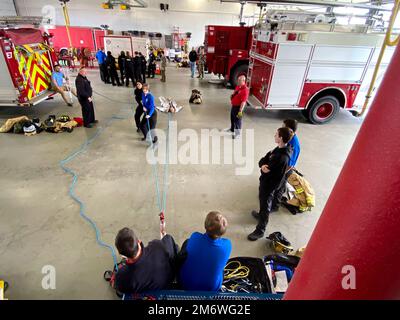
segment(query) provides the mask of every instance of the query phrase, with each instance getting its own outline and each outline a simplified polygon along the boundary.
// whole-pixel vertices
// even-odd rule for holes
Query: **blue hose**
[[[114,115],[106,122],[104,127],[97,129],[94,135],[90,138],[85,141],[79,148],[64,159],[60,161],[60,165],[62,169],[73,177],[72,181],[69,187],[69,196],[79,205],[80,211],[80,216],[86,220],[90,224],[94,230],[96,235],[96,240],[99,245],[108,249],[111,253],[115,267],[117,268],[117,256],[115,250],[113,246],[109,245],[101,240],[101,235],[96,223],[85,214],[85,205],[81,199],[75,194],[75,187],[78,180],[78,174],[71,169],[65,165],[71,161],[86,150],[89,145],[93,142],[112,121],[125,119],[127,118]]]

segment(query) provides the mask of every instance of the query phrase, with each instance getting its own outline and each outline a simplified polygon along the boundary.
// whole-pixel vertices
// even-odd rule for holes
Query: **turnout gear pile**
[[[4,125],[0,127],[0,132],[4,133],[11,132],[17,134],[23,134],[26,136],[30,136],[38,134],[44,131],[53,133],[57,133],[63,131],[72,132],[74,128],[78,126],[78,123],[75,121],[70,119],[69,115],[61,115],[56,119],[56,115],[49,115],[45,121],[41,122],[39,118],[30,119],[26,116],[17,117],[17,118],[8,119]]]
[[[189,100],[189,103],[200,104],[202,103],[202,96],[200,91],[196,89],[193,89],[192,92],[191,96]]]
[[[290,175],[287,180],[288,184],[295,190],[289,193],[291,197],[288,201],[284,202],[284,206],[288,208],[293,214],[300,212],[310,211],[315,205],[315,193],[313,189],[307,180],[297,171],[293,171]]]

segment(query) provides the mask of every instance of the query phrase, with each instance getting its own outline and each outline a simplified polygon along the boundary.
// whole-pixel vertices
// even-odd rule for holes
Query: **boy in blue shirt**
[[[186,256],[186,260],[183,263],[179,273],[179,282],[183,289],[187,290],[204,291],[218,291],[221,287],[223,280],[223,276],[224,268],[229,258],[232,248],[231,241],[220,237],[226,232],[227,226],[227,222],[226,218],[216,211],[212,211],[207,216],[205,222],[206,233],[202,234],[197,232],[193,233],[190,238],[184,243],[180,255]]]

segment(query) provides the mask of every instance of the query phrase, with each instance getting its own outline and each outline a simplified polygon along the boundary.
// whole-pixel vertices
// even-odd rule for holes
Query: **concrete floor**
[[[96,245],[94,231],[79,215],[78,207],[67,194],[71,178],[59,167],[59,162],[95,133],[96,129],[77,128],[73,133],[45,133],[32,137],[10,134],[0,134],[0,171],[2,190],[0,197],[0,276],[11,284],[6,296],[11,299],[116,299],[115,295],[103,278],[103,272],[113,266],[109,251]],[[247,241],[246,237],[256,224],[249,211],[258,208],[257,198],[259,173],[256,167],[259,158],[274,147],[273,134],[284,118],[293,117],[300,121],[298,133],[302,148],[298,166],[316,190],[316,206],[312,212],[294,216],[284,209],[272,214],[266,233],[281,231],[296,248],[306,245],[315,226],[362,122],[346,112],[341,112],[336,119],[327,125],[317,126],[306,123],[300,112],[252,110],[248,109],[244,118],[244,129],[255,129],[254,168],[251,175],[235,176],[235,165],[170,165],[169,190],[166,217],[168,233],[172,234],[178,243],[182,243],[193,231],[203,231],[204,216],[211,210],[219,210],[227,217],[230,225],[226,235],[233,243],[232,256],[251,256],[262,257],[270,252],[265,238],[254,243]],[[147,147],[133,127],[129,103],[133,102],[132,89],[114,87],[100,83],[97,71],[89,71],[89,77],[95,90],[121,103],[112,102],[100,96],[95,96],[96,115],[100,122],[98,127],[103,127],[114,113],[128,118],[113,121],[89,147],[86,151],[69,164],[80,175],[76,193],[85,201],[87,213],[97,224],[105,242],[113,244],[116,231],[125,226],[132,227],[145,243],[159,236],[159,223],[152,170],[145,157]],[[168,82],[164,84],[157,79],[150,79],[151,89],[156,96],[164,95],[172,97],[185,106],[184,110],[175,115],[179,129],[192,128],[198,132],[204,128],[225,128],[229,126],[229,96],[233,92],[218,85],[190,78],[188,69],[177,69],[171,65],[167,71]],[[67,113],[73,116],[81,116],[77,101],[74,108],[67,108],[58,96],[33,108],[0,108],[0,117],[2,122],[11,117],[23,115],[45,119],[47,115]],[[41,284],[43,275],[41,271],[44,264],[56,267],[56,290],[43,290]],[[202,105],[188,105],[188,99],[193,88],[202,90],[204,101]],[[166,114],[159,114],[158,128],[166,129]]]

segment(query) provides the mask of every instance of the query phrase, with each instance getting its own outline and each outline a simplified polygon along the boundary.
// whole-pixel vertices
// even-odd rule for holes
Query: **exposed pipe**
[[[386,9],[376,5],[359,4],[355,3],[337,2],[332,1],[310,0],[282,0],[284,1],[279,0],[253,1],[249,0],[248,3],[257,4],[264,4],[287,5],[313,5],[327,7],[327,6],[336,7],[344,7],[364,9],[374,9],[380,11],[386,11],[390,13],[391,9]],[[222,3],[224,2],[231,3],[241,3],[237,0],[218,0]]]
[[[20,13],[17,5],[16,0],[13,0],[13,3],[15,10],[17,16],[20,16]]]
[[[240,18],[240,20],[239,24],[242,25],[243,21],[243,16],[244,6],[246,3],[246,1],[242,1],[240,2],[241,6],[239,20]]]

